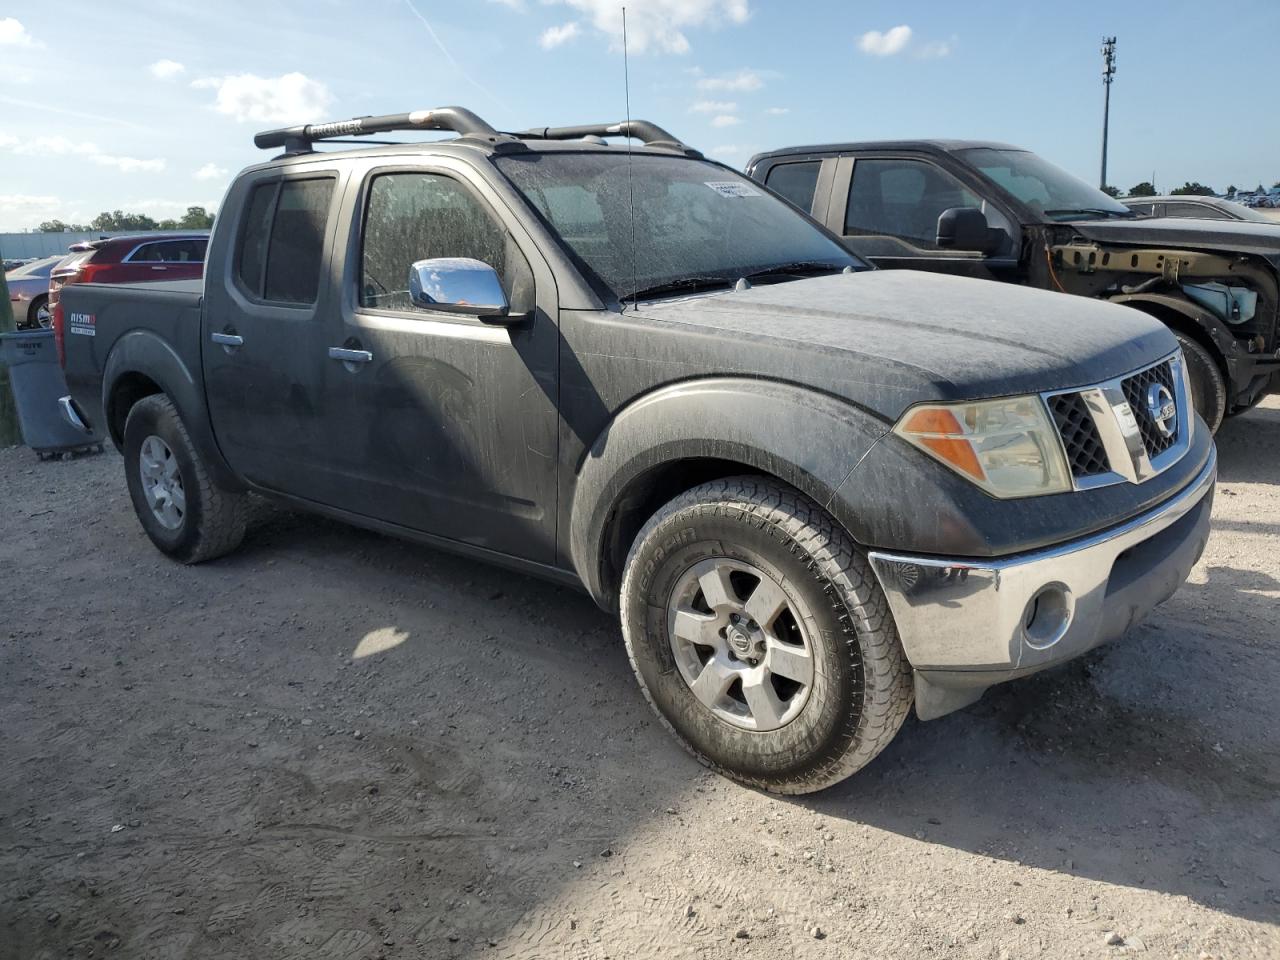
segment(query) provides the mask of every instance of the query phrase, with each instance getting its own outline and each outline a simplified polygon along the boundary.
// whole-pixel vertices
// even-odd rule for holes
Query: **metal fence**
[[[0,233],[0,251],[5,259],[20,259],[50,256],[66,252],[71,244],[87,240],[94,240],[113,236],[134,235],[163,235],[174,231],[132,231],[106,231],[54,232],[44,233],[36,232]],[[193,231],[179,231],[187,234]]]

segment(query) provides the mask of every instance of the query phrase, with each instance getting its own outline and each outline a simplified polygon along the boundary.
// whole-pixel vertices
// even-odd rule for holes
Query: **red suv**
[[[77,243],[69,248],[71,253],[54,267],[50,275],[48,299],[59,356],[62,356],[64,327],[59,299],[62,288],[69,283],[129,283],[149,281],[196,279],[202,277],[209,234],[203,233],[121,236]]]

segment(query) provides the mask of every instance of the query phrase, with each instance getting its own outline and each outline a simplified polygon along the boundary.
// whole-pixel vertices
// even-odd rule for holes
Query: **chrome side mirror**
[[[497,272],[488,264],[472,258],[435,258],[414,262],[410,268],[409,290],[413,305],[424,309],[489,318],[506,318],[509,314],[509,304]]]

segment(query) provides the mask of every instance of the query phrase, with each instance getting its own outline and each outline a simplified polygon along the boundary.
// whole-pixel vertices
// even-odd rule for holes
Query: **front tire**
[[[216,486],[170,399],[161,393],[145,397],[131,408],[125,424],[123,450],[127,483],[136,514],[147,535],[162,552],[183,563],[194,564],[226,554],[239,546],[245,532],[246,495]]]
[[[1216,434],[1225,416],[1227,404],[1227,390],[1224,376],[1214,357],[1197,341],[1181,333],[1174,333],[1182,349],[1190,378],[1193,405],[1212,433]]]
[[[665,725],[704,763],[735,780],[778,793],[803,794],[830,787],[868,764],[897,733],[912,705],[911,675],[885,598],[860,550],[827,513],[796,491],[767,479],[748,476],[710,482],[684,493],[658,511],[638,535],[626,563],[621,592],[621,622],[629,657],[643,692]]]

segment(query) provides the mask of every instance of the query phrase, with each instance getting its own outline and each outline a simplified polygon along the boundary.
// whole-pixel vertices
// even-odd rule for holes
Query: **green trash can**
[[[58,399],[68,394],[62,369],[59,363],[52,329],[0,334],[0,363],[8,367],[23,442],[43,458],[49,455],[94,449],[102,451],[103,437],[97,432],[87,432],[74,426],[63,417]]]

